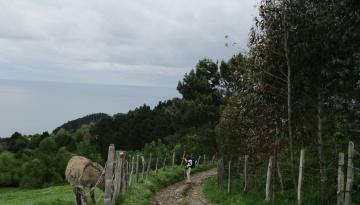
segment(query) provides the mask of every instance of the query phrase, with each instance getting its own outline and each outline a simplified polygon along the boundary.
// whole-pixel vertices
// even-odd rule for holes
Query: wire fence
[[[319,160],[314,159],[317,153],[315,149],[304,149],[304,158],[302,163],[300,157],[296,161],[295,177],[292,170],[291,161],[285,156],[268,156],[267,159],[260,160],[254,157],[246,155],[240,156],[236,159],[228,160],[221,159],[218,164],[218,186],[221,191],[227,190],[231,194],[240,194],[246,196],[247,190],[255,190],[263,194],[265,201],[274,201],[284,200],[284,197],[279,197],[279,195],[287,194],[289,199],[298,204],[304,204],[304,201],[310,204],[317,204],[326,201],[333,200],[343,202],[338,204],[350,205],[352,200],[356,204],[360,204],[360,198],[358,193],[360,192],[360,186],[358,182],[360,179],[360,153],[355,150],[353,142],[349,142],[348,150],[344,150],[347,161],[340,165],[339,157],[339,153],[334,154],[327,156],[326,163],[321,167]],[[329,150],[332,154],[334,150]]]
[[[96,184],[89,192],[85,192],[82,187],[78,187],[78,191],[74,194],[76,195],[75,205],[86,205],[86,196],[90,194],[91,195],[96,187],[103,178],[105,181],[105,190],[103,195],[104,205],[114,205],[121,194],[125,194],[132,185],[136,183],[144,183],[149,174],[155,172],[155,173],[160,169],[164,169],[182,164],[186,153],[184,151],[182,154],[174,152],[161,156],[155,156],[150,153],[146,156],[138,153],[134,155],[127,154],[125,151],[115,150],[115,146],[111,144],[108,150],[108,156],[105,167],[101,175],[97,180]],[[195,157],[197,164],[213,164],[216,160],[216,154],[209,158],[205,154]],[[98,202],[101,198],[100,196],[96,202]]]

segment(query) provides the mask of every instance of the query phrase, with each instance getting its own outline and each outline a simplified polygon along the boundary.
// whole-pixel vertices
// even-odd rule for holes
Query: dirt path
[[[216,168],[208,171],[193,174],[191,178],[192,182],[191,184],[186,184],[184,180],[180,182],[171,185],[161,190],[152,198],[151,203],[153,205],[180,205],[184,204],[191,205],[206,205],[208,204],[205,199],[203,195],[202,185],[207,178],[212,177],[216,175]]]

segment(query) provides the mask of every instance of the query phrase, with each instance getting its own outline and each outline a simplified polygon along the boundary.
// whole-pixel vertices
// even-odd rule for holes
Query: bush
[[[4,153],[0,153],[0,186],[16,186],[19,184],[21,172],[20,166],[21,168],[21,162],[15,158],[14,154],[7,152],[2,152]]]
[[[46,166],[38,159],[37,160],[36,158],[31,161],[24,164],[22,169],[23,173],[23,176],[21,180],[20,185],[22,187],[33,188],[37,188],[41,187],[44,183],[47,172]]]
[[[53,166],[55,169],[58,175],[61,176],[62,179],[64,179],[65,175],[65,170],[68,162],[72,156],[72,153],[69,152],[66,148],[67,147],[61,147],[57,152],[53,162]]]
[[[57,147],[57,145],[54,139],[55,138],[49,137],[44,139],[40,142],[39,146],[39,150],[43,153],[48,154],[52,154]]]

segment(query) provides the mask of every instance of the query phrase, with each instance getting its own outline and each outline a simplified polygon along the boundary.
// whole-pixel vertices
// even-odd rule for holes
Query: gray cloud
[[[180,0],[176,1],[160,0],[121,1],[117,0],[98,1],[92,0],[24,0],[20,1],[0,1],[0,78],[55,81],[109,84],[144,85],[152,85],[166,87],[174,87],[183,74],[193,67],[200,58],[226,59],[236,52],[236,48],[224,48],[224,35],[229,34],[245,49],[249,30],[256,12],[256,0],[227,0],[223,1],[213,0]]]

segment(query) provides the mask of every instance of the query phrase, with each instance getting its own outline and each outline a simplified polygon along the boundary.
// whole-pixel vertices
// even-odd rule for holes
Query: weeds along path
[[[203,193],[202,185],[205,181],[207,179],[216,175],[216,169],[211,169],[211,170],[194,174],[191,176],[192,184],[186,184],[184,180],[166,187],[155,194],[155,195],[151,200],[151,205],[175,205],[179,204],[180,205],[184,204],[191,205],[206,205],[208,204],[205,199]]]

